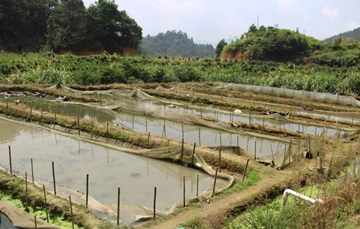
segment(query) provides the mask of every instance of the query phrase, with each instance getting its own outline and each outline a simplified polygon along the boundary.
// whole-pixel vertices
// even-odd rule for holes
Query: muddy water
[[[121,205],[141,205],[152,208],[153,199],[153,189],[156,185],[158,190],[157,209],[164,210],[182,199],[182,177],[186,176],[186,196],[190,198],[196,196],[196,176],[200,175],[199,192],[206,190],[213,184],[213,178],[200,171],[162,161],[147,158],[126,153],[52,133],[46,130],[28,127],[20,124],[0,120],[0,165],[5,168],[9,168],[8,163],[8,145],[12,147],[12,168],[21,175],[31,171],[30,158],[34,159],[34,166],[35,180],[47,184],[52,181],[51,162],[55,162],[56,177],[57,185],[66,187],[85,193],[85,175],[90,173],[90,195],[97,200],[110,207],[116,212],[117,187],[121,187]],[[218,184],[223,185],[224,181],[220,180]],[[52,190],[52,184],[47,189]]]
[[[274,118],[269,118],[266,116],[253,116],[249,113],[237,114],[231,114],[228,112],[222,111],[218,111],[207,109],[203,109],[187,108],[178,106],[174,107],[151,101],[139,101],[138,105],[146,108],[174,112],[188,113],[210,117],[217,119],[223,122],[233,122],[231,121],[239,122],[257,124],[273,127],[281,128],[291,130],[297,132],[301,132],[315,135],[316,134],[320,134],[323,130],[326,135],[330,136],[334,136],[339,130],[330,127],[326,127],[308,124],[304,124],[290,121],[286,120],[278,120]]]
[[[217,146],[221,145],[238,146],[244,149],[255,156],[255,150],[256,152],[256,156],[262,158],[272,158],[272,155],[280,160],[281,156],[285,149],[285,145],[289,145],[288,143],[280,141],[276,141],[244,134],[232,134],[194,125],[180,123],[150,118],[139,115],[135,115],[98,108],[77,104],[71,104],[47,101],[42,99],[34,101],[32,98],[28,101],[24,99],[23,103],[31,103],[31,105],[46,112],[54,113],[76,117],[77,116],[90,120],[94,119],[99,122],[120,123],[135,131],[142,133],[151,133],[152,136],[162,136],[174,140],[181,141],[184,137],[184,141],[190,143],[195,143],[199,146]],[[140,106],[153,105],[145,101],[140,101]],[[297,152],[298,150],[294,148],[292,152]],[[136,101],[131,101],[134,103],[139,103]]]

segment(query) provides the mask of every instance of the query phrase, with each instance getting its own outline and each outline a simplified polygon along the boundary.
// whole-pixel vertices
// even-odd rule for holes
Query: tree
[[[339,37],[334,40],[333,48],[334,50],[338,50],[341,49],[342,37]]]
[[[219,58],[223,49],[227,44],[228,43],[224,40],[226,39],[222,39],[217,45],[215,50],[216,56],[216,58]]]
[[[113,52],[122,52],[123,47],[129,47],[137,49],[138,44],[142,38],[142,29],[133,19],[129,17],[125,11],[118,11],[118,7],[113,0],[100,0],[89,7],[86,15],[88,36],[87,39],[88,43],[97,48],[104,47],[106,51]]]

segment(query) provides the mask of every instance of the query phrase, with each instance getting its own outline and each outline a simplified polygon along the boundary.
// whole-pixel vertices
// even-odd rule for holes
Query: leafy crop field
[[[87,85],[119,83],[148,83],[206,81],[217,81],[246,84],[288,88],[293,89],[320,92],[336,93],[350,95],[360,95],[360,67],[333,67],[318,65],[298,65],[291,63],[285,63],[250,61],[245,62],[233,60],[229,60],[189,58],[154,58],[142,56],[132,57],[126,57],[115,55],[98,55],[86,57],[79,57],[72,55],[55,55],[51,53],[29,54],[24,55],[0,53],[0,82],[18,84],[39,84],[48,83],[53,84],[57,83]]]

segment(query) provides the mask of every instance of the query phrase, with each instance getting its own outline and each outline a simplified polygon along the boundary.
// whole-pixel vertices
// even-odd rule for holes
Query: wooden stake
[[[150,131],[148,134],[148,143],[147,144],[149,149],[150,147]]]
[[[156,201],[157,189],[158,188],[154,187],[154,196],[153,211],[153,218],[155,221],[156,217]]]
[[[34,175],[33,162],[33,158],[31,158],[31,166],[32,178],[32,182],[34,185]]]
[[[221,173],[221,146],[219,149],[219,170]]]
[[[89,174],[87,174],[86,177],[86,208],[88,208],[88,202],[89,188]]]
[[[72,205],[71,196],[69,196],[70,208],[71,215],[72,229],[74,229],[74,221],[73,212]]]
[[[213,188],[212,197],[215,193],[216,183],[217,180],[218,168],[216,168],[215,174],[214,185],[213,183]]]
[[[199,190],[199,175],[197,175],[197,183],[196,196],[199,196],[198,192]]]
[[[246,165],[243,177],[242,181],[243,183],[246,177],[247,170],[249,162],[249,160],[248,158]]]
[[[119,221],[120,217],[120,187],[118,187],[118,195],[117,210],[117,224],[119,227],[120,219]]]
[[[192,167],[194,167],[194,160],[196,145],[196,143],[194,143],[192,157]]]
[[[53,180],[54,191],[54,195],[56,195],[56,186],[55,171],[55,167],[54,162],[52,162],[52,166]]]
[[[43,185],[44,200],[44,207],[45,209],[47,222],[49,223],[49,217],[47,209],[47,203],[46,194],[45,185]]]
[[[12,174],[12,163],[11,150],[11,146],[10,145],[8,146],[9,152],[9,162],[10,170],[10,174]]]
[[[185,186],[185,176],[183,176],[183,206],[184,208],[186,204],[185,203],[185,197],[186,199],[185,194],[186,189]]]
[[[34,220],[35,228],[37,229],[37,218],[38,217],[34,216]]]

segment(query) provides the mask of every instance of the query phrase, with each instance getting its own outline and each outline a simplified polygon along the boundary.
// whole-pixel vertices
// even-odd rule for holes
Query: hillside
[[[221,59],[236,59],[241,61],[246,60],[274,61],[279,62],[293,62],[299,64],[313,63],[330,66],[345,66],[347,67],[359,65],[360,61],[360,42],[344,41],[342,39],[338,39],[331,44],[301,34],[297,31],[293,31],[285,29],[280,29],[272,27],[267,27],[261,26],[258,30],[253,24],[246,33],[239,39],[229,44],[222,49]]]
[[[165,33],[160,33],[155,36],[146,36],[142,41],[140,47],[140,51],[141,53],[156,57],[160,56],[165,57],[184,57],[188,58],[193,57],[198,57],[202,58],[207,57],[215,57],[215,51],[212,45],[196,44],[194,43],[193,38],[188,37],[187,34],[181,31],[174,31],[168,31]]]
[[[342,33],[339,34],[326,39],[323,41],[331,43],[332,42],[337,38],[341,37],[344,38],[348,38],[358,41],[360,41],[360,27],[356,29],[354,29],[354,30]]]

